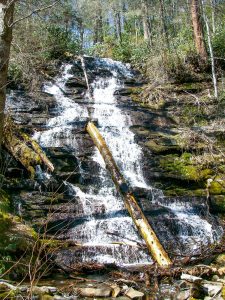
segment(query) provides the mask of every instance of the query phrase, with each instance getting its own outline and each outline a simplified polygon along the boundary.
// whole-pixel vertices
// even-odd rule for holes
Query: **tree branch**
[[[57,4],[57,3],[61,1],[59,0],[56,1],[50,5],[43,7],[38,8],[34,10],[27,15],[16,20],[9,25],[9,27],[12,27],[19,22],[24,20],[30,17],[34,14],[45,10],[51,8]]]

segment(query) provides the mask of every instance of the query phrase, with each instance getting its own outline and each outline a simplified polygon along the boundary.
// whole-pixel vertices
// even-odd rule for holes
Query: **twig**
[[[9,25],[9,27],[12,27],[19,22],[24,20],[30,17],[34,14],[38,12],[40,12],[53,7],[54,6],[59,2],[61,1],[59,0],[56,1],[50,5],[43,7],[38,8],[34,10],[27,15],[16,20]]]

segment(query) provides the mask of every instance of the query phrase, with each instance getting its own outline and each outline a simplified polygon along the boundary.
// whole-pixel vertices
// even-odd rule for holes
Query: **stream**
[[[47,83],[43,86],[45,92],[54,96],[57,103],[57,114],[48,120],[44,130],[35,132],[34,137],[43,148],[56,147],[62,147],[68,149],[75,157],[78,146],[74,131],[77,122],[85,123],[90,119],[96,122],[99,130],[105,139],[119,168],[130,186],[134,189],[141,191],[148,206],[157,207],[156,215],[147,215],[165,248],[178,255],[198,252],[201,247],[220,241],[222,234],[222,228],[217,225],[214,217],[210,215],[206,216],[204,203],[197,205],[188,200],[166,199],[162,191],[153,187],[145,177],[143,170],[143,163],[146,159],[141,147],[135,139],[135,135],[130,129],[133,124],[128,110],[120,105],[116,91],[124,87],[124,80],[135,80],[135,74],[128,65],[109,59],[95,59],[94,63],[95,67],[105,71],[105,75],[96,75],[91,81],[91,88],[93,92],[93,98],[88,97],[88,93],[83,95],[84,101],[76,101],[67,91],[67,82],[74,77],[73,63],[62,65],[60,74],[56,79],[56,83]],[[76,223],[67,230],[67,239],[76,241],[83,246],[79,253],[77,260],[81,262],[89,263],[93,262],[107,264],[113,263],[119,266],[125,266],[151,264],[152,260],[143,246],[144,242],[138,233],[125,209],[122,198],[116,189],[99,151],[95,149],[90,157],[94,166],[92,175],[96,176],[96,182],[82,183],[82,175],[85,171],[82,166],[82,161],[79,162],[79,172],[81,176],[80,184],[74,184],[64,179],[64,184],[72,197],[77,201],[81,211],[82,221]]]

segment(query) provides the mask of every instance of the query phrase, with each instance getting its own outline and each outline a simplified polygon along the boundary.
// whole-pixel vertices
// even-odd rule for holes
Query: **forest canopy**
[[[100,0],[32,1],[27,1],[17,1],[14,22],[14,34],[12,46],[12,55],[10,65],[10,79],[32,87],[40,75],[39,71],[46,62],[62,59],[66,53],[91,55],[109,57],[131,63],[135,66],[142,69],[149,75],[154,71],[157,76],[171,76],[182,81],[189,76],[191,81],[196,76],[196,72],[206,70],[211,61],[209,54],[210,50],[207,40],[207,22],[209,26],[210,39],[218,73],[224,67],[225,41],[225,30],[224,1],[215,0],[191,1],[144,0],[140,1],[128,0]],[[195,42],[195,35],[202,35],[202,43]],[[200,63],[206,58],[205,64]],[[31,73],[34,80],[30,81]],[[192,7],[198,7],[195,12]]]

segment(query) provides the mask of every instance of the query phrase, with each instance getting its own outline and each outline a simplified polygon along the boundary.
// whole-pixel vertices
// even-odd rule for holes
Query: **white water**
[[[177,217],[177,227],[179,231],[179,238],[185,244],[189,244],[190,248],[197,249],[200,245],[214,242],[220,237],[220,233],[216,232],[208,221],[203,218],[192,208],[191,204],[175,202],[169,204],[165,202],[161,190],[155,190],[146,184],[141,167],[142,155],[142,149],[135,143],[134,135],[129,128],[132,124],[130,117],[120,110],[117,105],[117,101],[113,94],[117,88],[121,87],[122,85],[118,78],[118,74],[127,77],[131,77],[132,75],[129,69],[121,63],[106,59],[96,60],[96,64],[103,66],[112,72],[113,76],[108,79],[99,79],[92,83],[94,102],[93,118],[98,120],[98,126],[101,133],[104,137],[119,167],[127,181],[133,187],[139,187],[151,191],[152,195],[152,202],[167,208]],[[94,246],[105,245],[102,251],[96,251],[94,257],[87,252],[83,252],[82,257],[83,261],[94,261],[102,263],[131,264],[141,264],[150,262],[149,256],[132,241],[142,242],[142,241],[132,223],[131,219],[124,211],[123,201],[116,191],[113,183],[105,167],[105,164],[97,149],[92,159],[102,167],[99,175],[101,179],[101,186],[96,194],[94,187],[90,187],[88,192],[84,192],[77,186],[69,184],[73,191],[75,196],[79,198],[82,204],[86,221],[72,229],[70,233],[72,238],[77,240],[77,233],[79,233],[80,242],[89,246]],[[57,85],[53,84],[46,85],[45,91],[55,96],[59,107],[59,116],[52,118],[48,123],[48,129],[43,133],[36,133],[34,137],[45,147],[69,146],[71,148],[75,148],[76,142],[71,132],[73,128],[72,122],[89,118],[87,109],[64,96],[62,89],[64,89],[66,80],[72,76],[69,72],[72,66],[70,65],[65,65],[61,77],[57,80]],[[103,218],[95,218],[96,206],[102,214]],[[119,241],[126,242],[128,246],[120,246],[112,244]],[[62,146],[58,137],[63,134],[64,138],[64,143]],[[108,234],[110,233],[116,233],[118,237]]]

